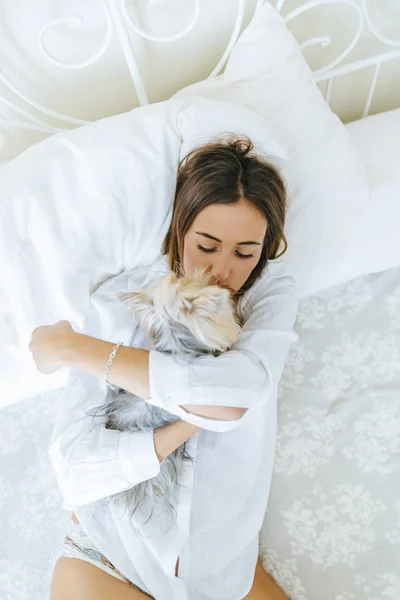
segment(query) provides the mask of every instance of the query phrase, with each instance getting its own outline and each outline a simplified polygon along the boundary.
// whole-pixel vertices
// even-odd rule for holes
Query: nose
[[[211,270],[213,276],[214,276],[218,283],[225,283],[228,278],[230,274],[230,270],[229,266],[226,261],[220,260],[222,261],[214,261]]]

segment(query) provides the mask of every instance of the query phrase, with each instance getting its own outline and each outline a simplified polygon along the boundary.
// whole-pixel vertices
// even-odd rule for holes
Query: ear
[[[152,340],[157,340],[162,331],[163,323],[163,319],[158,316],[152,297],[147,292],[142,290],[134,292],[130,290],[123,290],[115,294],[115,295],[119,300],[127,305],[129,309],[128,314],[136,321],[143,331],[149,335]]]
[[[130,309],[128,314],[132,315],[138,319],[142,318],[148,311],[153,309],[153,301],[146,292],[142,291],[138,291],[134,292],[131,290],[121,290],[114,295],[118,300],[122,302]]]

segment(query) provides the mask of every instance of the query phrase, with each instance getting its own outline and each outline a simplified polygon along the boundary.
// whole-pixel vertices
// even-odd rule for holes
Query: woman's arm
[[[212,431],[226,432],[239,427],[247,409],[265,404],[276,390],[283,370],[289,347],[296,338],[293,327],[298,308],[298,292],[294,281],[280,258],[269,262],[262,276],[246,294],[245,321],[239,340],[231,350],[216,357],[211,355],[199,357],[189,364],[178,362],[174,356],[154,350],[149,351],[131,347],[121,328],[117,332],[115,324],[106,340],[122,341],[126,347],[120,347],[110,369],[109,379],[111,383],[145,399],[148,403],[162,408],[188,422]],[[65,344],[62,351],[64,364],[99,378],[103,377],[105,366],[114,343],[84,336],[73,332],[64,338]],[[119,291],[115,280],[104,297],[103,305],[112,298],[112,290]],[[115,299],[107,314],[116,315],[119,309]],[[99,306],[99,330],[104,327]]]
[[[59,349],[59,362],[64,367],[68,367],[99,378],[103,377],[106,363],[115,343],[105,341],[75,332],[66,332],[60,340]],[[113,360],[108,379],[111,384],[123,389],[146,400],[150,399],[149,384],[149,351],[144,349],[121,346]],[[240,418],[245,410],[240,408],[219,406],[196,406],[184,404],[180,406],[187,411],[207,418],[229,420]]]
[[[199,428],[181,421],[149,432],[118,431],[106,428],[107,417],[103,406],[113,399],[114,391],[102,381],[102,372],[97,375],[84,373],[72,368],[65,387],[60,392],[56,417],[48,452],[58,484],[64,499],[62,507],[70,512],[74,507],[86,504],[117,494],[157,475],[160,469],[160,461],[185,441]],[[140,286],[142,275],[136,269],[134,273],[126,272],[103,283],[91,296],[84,323],[81,327],[80,338],[97,339],[91,336],[100,336],[107,340],[117,339],[127,345],[131,343],[134,324],[126,318],[126,308],[114,298],[114,293],[130,285],[134,289]],[[51,345],[52,351],[57,352],[58,342]]]
[[[161,462],[192,435],[200,428],[180,420],[150,431],[119,431],[106,428],[107,417],[103,410],[93,418],[93,412],[97,413],[96,409],[112,398],[112,393],[98,378],[83,374],[73,370],[70,374],[67,384],[60,399],[54,427],[48,451],[59,486],[64,498],[63,508],[69,510],[116,494],[154,477],[159,473]]]
[[[148,432],[122,432],[99,427],[86,431],[86,435],[79,436],[79,428],[73,422],[50,444],[49,453],[60,489],[64,497],[64,508],[71,509],[118,493],[156,476],[160,470],[160,463],[194,434],[201,429],[197,426],[178,420]]]
[[[155,446],[154,431],[121,431],[106,428],[107,416],[104,409],[99,413],[98,408],[112,399],[112,391],[104,387],[99,379],[71,370],[66,386],[60,393],[56,417],[48,452],[58,484],[64,499],[63,508],[71,509],[117,494],[159,474],[160,462]]]
[[[181,420],[173,422],[153,430],[154,436],[154,444],[156,453],[160,462],[160,463],[176,449],[186,441],[195,433],[199,432],[201,428]]]

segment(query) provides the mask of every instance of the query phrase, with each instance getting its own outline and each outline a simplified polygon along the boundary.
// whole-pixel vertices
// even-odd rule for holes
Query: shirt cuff
[[[210,431],[219,432],[227,432],[236,429],[240,424],[246,413],[240,418],[236,420],[220,420],[196,415],[184,409],[180,404],[190,404],[189,373],[190,365],[184,365],[177,363],[175,359],[170,355],[154,350],[150,350],[149,355],[149,384],[150,398],[146,403],[162,408],[170,413],[191,424]],[[199,400],[196,404],[202,404]]]
[[[178,364],[174,357],[168,354],[154,350],[149,350],[149,388],[151,400],[150,403],[175,414],[172,409],[178,405],[186,403],[184,399],[188,396],[189,380],[189,365]]]
[[[126,478],[132,485],[132,486],[157,476],[160,471],[160,463],[155,450],[153,431],[144,431],[128,432],[121,432],[121,437],[119,449],[119,455],[122,467]]]

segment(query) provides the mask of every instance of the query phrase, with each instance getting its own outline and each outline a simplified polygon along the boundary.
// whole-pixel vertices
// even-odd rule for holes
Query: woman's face
[[[204,267],[209,269],[219,283],[226,285],[236,292],[242,287],[259,261],[266,232],[267,224],[265,217],[252,205],[245,200],[241,200],[234,204],[215,204],[207,206],[198,214],[184,238],[184,249],[183,264],[185,275],[191,277],[194,273],[195,269]]]

